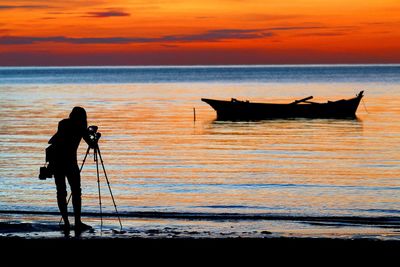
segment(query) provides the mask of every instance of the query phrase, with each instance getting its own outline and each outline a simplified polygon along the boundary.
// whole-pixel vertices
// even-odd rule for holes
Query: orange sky
[[[0,5],[0,65],[100,65],[215,64],[273,64],[330,63],[400,63],[400,0],[290,0],[203,0],[199,1],[189,0],[71,0],[65,1],[31,0],[1,0]]]

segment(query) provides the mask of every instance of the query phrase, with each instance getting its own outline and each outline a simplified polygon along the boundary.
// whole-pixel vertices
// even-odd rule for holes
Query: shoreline
[[[117,214],[114,212],[103,212],[101,215],[97,212],[82,212],[82,216],[94,218],[113,218],[142,219],[162,219],[185,220],[208,221],[225,221],[229,220],[236,221],[288,221],[301,222],[313,224],[336,224],[367,225],[374,226],[400,228],[400,216],[376,216],[372,217],[364,216],[336,215],[337,216],[328,215],[324,216],[298,215],[274,214],[268,213],[236,213],[234,212],[228,213],[186,212],[160,211],[130,211],[128,212],[120,212]],[[4,216],[59,216],[59,211],[9,210],[0,210],[0,219],[2,215]],[[69,216],[73,216],[73,212],[68,212]]]
[[[115,214],[107,214],[101,218],[97,214],[83,213],[83,221],[94,228],[90,231],[80,234],[80,239],[177,239],[181,240],[214,239],[263,239],[294,238],[359,240],[400,241],[400,222],[399,217],[359,217],[337,216],[333,217],[307,216],[281,216],[262,214],[257,215],[253,214],[215,214],[148,212],[137,212],[126,214],[121,214],[121,226]],[[61,221],[58,213],[40,212],[25,212],[16,211],[8,213],[0,213],[0,239],[57,239],[64,238],[64,234],[61,230]],[[69,237],[74,237],[75,233],[72,228],[69,233]]]

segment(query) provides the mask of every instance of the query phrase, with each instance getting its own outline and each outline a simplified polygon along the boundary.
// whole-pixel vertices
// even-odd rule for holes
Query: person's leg
[[[82,203],[81,198],[81,182],[80,173],[78,165],[73,165],[67,174],[67,178],[71,188],[72,200],[73,207],[74,209],[75,223],[75,227],[80,229],[81,230],[90,229],[90,226],[88,226],[82,223],[81,218],[81,207]]]
[[[68,211],[66,197],[67,197],[66,184],[65,179],[65,175],[64,173],[59,171],[55,171],[54,178],[56,186],[57,194],[57,201],[60,212],[63,219],[65,228],[69,228],[70,225],[68,217]]]

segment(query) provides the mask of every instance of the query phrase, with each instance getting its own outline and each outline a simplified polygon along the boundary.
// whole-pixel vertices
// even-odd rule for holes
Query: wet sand
[[[0,243],[5,257],[23,251],[22,261],[45,263],[43,262],[54,262],[54,256],[59,260],[70,262],[76,260],[80,263],[110,263],[114,264],[145,265],[152,263],[172,264],[183,263],[187,265],[200,265],[213,263],[222,264],[237,264],[243,261],[248,267],[260,263],[264,265],[292,263],[315,263],[319,265],[327,265],[347,263],[379,262],[381,264],[386,262],[391,263],[396,260],[400,246],[400,242],[364,239],[304,238],[290,238],[286,237],[268,238],[142,238],[125,236],[116,238],[36,238],[0,237]],[[11,256],[13,261],[17,260],[16,256]]]
[[[10,257],[11,261],[15,261],[15,253],[23,255],[22,260],[52,261],[47,255],[57,255],[57,257],[68,261],[83,254],[89,262],[106,260],[111,262],[136,263],[140,260],[176,263],[188,257],[187,264],[191,265],[199,261],[214,262],[216,258],[221,263],[235,263],[239,259],[247,263],[270,262],[272,258],[281,262],[318,262],[321,255],[325,258],[319,262],[327,263],[333,261],[348,262],[349,258],[358,262],[375,258],[380,262],[396,258],[400,249],[399,228],[398,221],[392,219],[385,221],[362,221],[361,226],[352,221],[347,225],[324,221],[298,222],[279,220],[260,220],[260,227],[256,227],[253,221],[228,219],[213,221],[209,218],[195,220],[186,218],[175,219],[169,218],[123,218],[124,227],[120,231],[118,221],[114,218],[105,219],[102,229],[96,216],[84,217],[84,221],[93,226],[93,230],[84,232],[79,235],[72,229],[66,237],[61,230],[58,216],[34,214],[3,214],[0,223],[0,245],[3,257]],[[251,228],[244,228],[247,224]]]
[[[103,266],[123,266],[127,265],[142,266],[152,265],[158,263],[162,266],[175,266],[181,264],[185,266],[208,266],[212,265],[233,266],[283,265],[309,266],[313,264],[320,266],[342,266],[342,264],[360,264],[376,262],[381,266],[388,266],[397,260],[400,249],[400,240],[386,240],[371,238],[355,238],[289,237],[283,237],[270,232],[256,233],[251,237],[238,233],[213,235],[213,237],[205,237],[206,233],[180,231],[172,228],[159,230],[153,229],[142,231],[119,232],[115,230],[107,230],[100,233],[96,230],[94,233],[86,232],[77,237],[72,230],[70,237],[63,237],[61,232],[52,226],[46,234],[33,232],[28,229],[32,227],[25,224],[26,232],[15,232],[0,236],[0,242],[2,262],[18,263],[25,262],[31,266],[50,263],[51,265],[65,263],[79,265],[97,266],[97,262]]]
[[[391,256],[396,255],[400,248],[400,240],[386,240],[376,238],[360,237],[356,238],[324,237],[318,237],[280,236],[274,233],[267,231],[248,233],[233,232],[229,233],[214,233],[182,230],[177,228],[167,227],[156,229],[119,231],[114,229],[100,230],[96,228],[78,235],[72,229],[67,236],[64,236],[57,223],[50,223],[4,222],[0,223],[0,244],[4,251],[14,251],[57,253],[64,251],[72,252],[87,251],[97,253],[106,249],[108,253],[116,253],[120,255],[128,255],[133,252],[138,256],[148,252],[174,255],[179,252],[185,254],[221,255],[222,251],[228,251],[230,255],[243,255],[247,254],[262,255],[275,255],[285,253],[302,255],[309,253],[321,253],[325,255],[348,255],[352,256],[359,255],[367,255],[372,252],[374,256],[381,255]]]

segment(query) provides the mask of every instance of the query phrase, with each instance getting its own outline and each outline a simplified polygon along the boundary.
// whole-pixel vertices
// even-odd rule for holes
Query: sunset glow
[[[21,1],[16,0],[0,2],[0,65],[168,65],[191,64],[296,64],[319,63],[400,63],[400,2],[396,0],[343,0],[327,1],[297,0],[293,1],[263,0],[240,1],[236,0],[205,0],[201,1],[185,0],[121,0],[111,1],[97,0],[47,1],[41,0]]]

